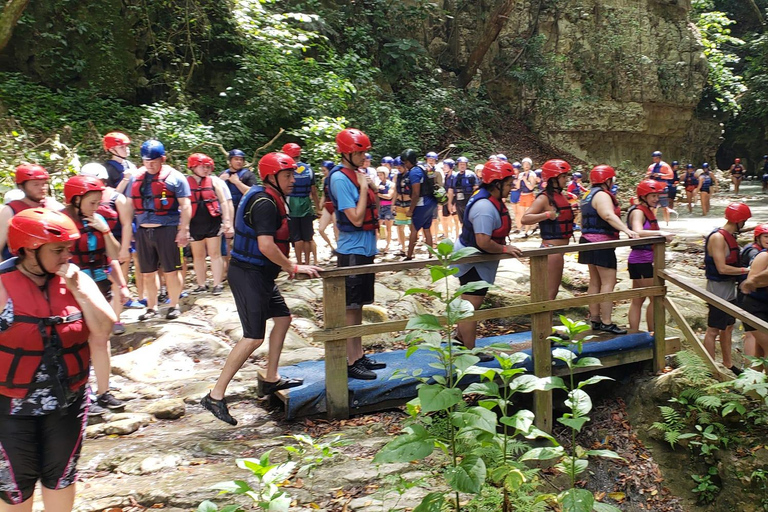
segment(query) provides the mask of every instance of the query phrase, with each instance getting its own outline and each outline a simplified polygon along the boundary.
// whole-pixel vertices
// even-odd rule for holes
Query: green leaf
[[[478,493],[483,485],[486,475],[486,467],[483,459],[476,455],[471,454],[464,457],[457,467],[448,466],[445,471],[446,482],[455,490],[465,493]]]
[[[558,496],[558,501],[562,507],[562,512],[591,512],[594,505],[594,496],[590,491],[585,489],[572,488],[565,491]]]
[[[480,383],[472,383],[464,390],[464,394],[480,394],[484,396],[491,397],[500,397],[499,389],[498,385],[494,382],[482,382]]]
[[[458,273],[459,269],[455,267],[447,267],[436,265],[428,266],[430,273],[431,279],[433,283]]]
[[[201,502],[197,509],[197,512],[218,512],[218,507],[212,502],[207,500],[202,502]]]
[[[477,282],[472,282],[462,285],[454,292],[453,297],[459,297],[463,294],[472,292],[480,290],[485,288],[489,288],[494,286],[484,281],[475,281]]]
[[[576,368],[597,367],[603,365],[599,359],[591,357],[582,357],[573,365],[575,369]]]
[[[452,240],[446,238],[437,244],[437,252],[440,256],[447,257],[453,253],[454,245]]]
[[[534,460],[548,460],[561,457],[565,454],[563,447],[559,446],[554,447],[544,447],[531,449],[520,457],[519,461]]]
[[[519,392],[524,393],[528,393],[537,390],[543,390],[545,383],[540,379],[534,375],[527,374],[523,374],[514,379],[509,385],[509,387],[513,393]]]
[[[595,501],[593,505],[593,511],[598,512],[623,512],[619,508],[613,505],[599,502]]]
[[[577,355],[571,351],[563,348],[556,348],[552,350],[552,357],[556,359],[560,360],[566,363],[569,367],[572,366],[572,362],[576,359]]]
[[[494,412],[481,407],[474,407],[464,412],[456,412],[451,415],[451,421],[454,426],[460,429],[476,429],[491,433],[496,433],[497,418]]]
[[[406,327],[409,330],[416,329],[432,331],[442,330],[443,327],[437,317],[431,314],[422,314],[410,319]]]
[[[424,385],[418,389],[418,396],[422,405],[422,411],[426,413],[449,409],[450,408],[462,401],[462,391],[458,388],[447,388],[441,385]]]
[[[373,462],[379,464],[384,463],[407,462],[424,459],[434,451],[434,438],[420,425],[415,424],[408,427],[410,432],[397,437],[385,445],[374,457]]]
[[[545,377],[540,379],[543,383],[543,390],[547,391],[555,389],[568,390],[568,388],[565,384],[561,377],[553,376],[551,377]]]
[[[434,492],[426,495],[418,505],[413,510],[413,512],[441,512],[445,503],[445,494],[441,492]]]
[[[587,415],[592,408],[592,403],[588,394],[580,389],[576,389],[569,392],[569,396],[565,403],[566,406],[572,409],[575,417]]]
[[[585,452],[585,455],[590,456],[596,456],[604,458],[609,458],[614,459],[625,460],[615,452],[611,450],[589,450]]]
[[[405,293],[406,296],[410,295],[421,294],[430,296],[435,297],[442,300],[442,293],[434,290],[423,288],[409,288]]]
[[[576,386],[580,389],[586,386],[594,384],[601,381],[608,380],[615,380],[611,378],[606,376],[594,376],[581,382]]]
[[[464,353],[454,358],[454,366],[457,371],[462,374],[468,369],[480,361],[480,358],[470,353]]]
[[[474,314],[474,307],[469,301],[459,298],[455,298],[446,306],[446,316],[449,323],[454,324],[458,323],[460,321],[470,317]]]
[[[234,481],[230,481],[220,482],[211,486],[212,489],[216,489],[223,493],[227,492],[237,494],[244,494],[252,489],[248,483],[239,479]]]
[[[555,468],[565,474],[570,475],[578,475],[585,471],[589,465],[587,460],[569,457],[564,457],[561,462],[555,465]]]
[[[503,424],[507,425],[521,432],[528,432],[533,424],[534,418],[535,418],[534,413],[528,410],[520,410],[511,416],[507,417],[502,417],[499,421]]]
[[[584,424],[589,421],[589,417],[583,416],[585,417],[578,417],[574,418],[570,417],[565,417],[557,418],[557,421],[562,424],[579,432],[580,432]]]
[[[471,256],[480,253],[480,251],[473,247],[464,247],[452,253],[449,259],[452,263],[457,261],[463,258]]]

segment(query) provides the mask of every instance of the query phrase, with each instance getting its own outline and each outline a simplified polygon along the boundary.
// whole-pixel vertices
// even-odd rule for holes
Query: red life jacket
[[[379,226],[378,219],[377,194],[370,186],[367,190],[367,203],[362,226],[358,227],[353,224],[341,210],[336,211],[337,217],[337,226],[339,230],[348,232],[361,230],[366,231],[377,230]],[[356,172],[343,166],[338,166],[330,172],[340,172],[346,176],[355,186],[359,192],[360,188]],[[332,200],[335,200],[332,193],[331,194]],[[333,207],[338,207],[335,203]]]
[[[198,184],[195,176],[188,176],[187,180],[189,184],[191,192],[191,204],[192,210],[191,217],[194,218],[199,204],[204,204],[212,217],[217,217],[221,216],[221,208],[210,176],[203,177]]]
[[[131,195],[133,202],[135,213],[153,212],[157,215],[167,215],[171,212],[178,214],[179,205],[174,192],[167,187],[166,180],[170,174],[171,170],[167,168],[163,168],[160,172],[151,176],[151,195],[143,195],[142,190],[144,183],[144,178],[147,173],[146,169],[135,176],[131,191]],[[153,208],[144,208],[144,200],[153,199]]]
[[[274,188],[270,186],[264,187],[265,191],[274,201],[277,207],[280,220],[280,224],[274,236],[274,242],[285,256],[288,256],[290,251],[291,242],[289,226],[289,217],[286,208],[285,198]]]
[[[573,236],[574,216],[571,204],[568,199],[564,194],[557,192],[553,194],[548,194],[547,192],[543,192],[549,200],[549,203],[555,207],[558,213],[556,219],[550,219],[539,222],[542,239],[569,239]]]
[[[501,220],[501,226],[491,233],[491,239],[498,244],[502,245],[506,245],[507,238],[511,230],[512,223],[508,210],[501,200],[492,196],[487,197],[496,208],[499,213]]]
[[[17,259],[7,261],[0,272],[0,279],[13,304],[14,316],[11,326],[0,334],[0,394],[14,398],[25,398],[33,389],[53,387],[60,404],[65,403],[63,399],[67,389],[76,391],[86,384],[89,375],[90,353],[88,342],[89,332],[78,304],[60,276],[54,276],[47,283],[47,298],[35,283],[15,268]],[[45,363],[51,380],[35,382],[35,375],[41,364]],[[65,366],[66,382],[61,382],[57,376],[58,360]],[[58,333],[57,340],[51,336]]]
[[[89,225],[86,227],[83,223],[81,218],[74,221],[79,230],[81,235],[79,239],[75,241],[72,250],[72,257],[70,261],[82,269],[90,271],[90,276],[94,278],[94,271],[98,269],[106,269],[109,265],[109,260],[106,254],[106,247],[103,233],[95,229]],[[95,250],[89,250],[88,243],[89,237],[95,237],[97,242]]]
[[[738,244],[734,235],[722,228],[718,228],[708,235],[705,240],[705,253],[704,258],[706,278],[713,281],[738,281],[741,276],[719,274],[713,257],[709,254],[708,245],[710,237],[715,233],[720,233],[723,237],[729,249],[728,255],[725,260],[725,264],[731,266],[739,266],[740,254],[740,250]]]
[[[117,191],[106,189],[103,193],[99,206],[96,212],[104,218],[109,226],[111,231],[115,232],[115,228],[119,225],[119,216],[116,205],[116,201],[119,196]]]
[[[643,214],[645,218],[644,229],[647,222],[648,230],[660,230],[659,225],[656,217],[653,211],[645,204],[641,203],[632,206],[628,209],[627,216],[627,224],[631,229],[630,217],[633,211],[636,209],[640,210]],[[631,249],[634,251],[643,251],[652,250],[652,246],[649,244],[645,245],[635,246]]]
[[[7,204],[12,210],[14,215],[24,210],[37,207],[45,207],[45,200],[39,205],[31,206],[22,200],[13,200]]]

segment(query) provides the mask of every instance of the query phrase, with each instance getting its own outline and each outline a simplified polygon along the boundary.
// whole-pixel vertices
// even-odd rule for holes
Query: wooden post
[[[552,367],[551,344],[547,338],[552,334],[552,311],[532,314],[532,349],[534,368],[534,374],[540,378],[552,376]],[[536,256],[531,258],[530,266],[531,302],[549,301],[548,293],[547,256]],[[534,391],[534,405],[535,423],[538,428],[551,434],[553,423],[553,406],[552,391]]]
[[[327,416],[331,419],[345,419],[349,417],[349,395],[347,371],[347,338],[335,340],[325,341],[325,366],[326,402]],[[346,298],[345,277],[323,278],[323,305],[324,325],[326,329],[342,327],[346,324]]]
[[[651,303],[653,304],[654,340],[654,350],[653,369],[655,373],[660,373],[666,365],[665,359],[666,351],[666,313],[664,305],[664,296],[651,297]],[[665,282],[658,272],[665,270],[665,257],[666,245],[662,243],[653,244],[654,265],[654,286],[664,286]]]

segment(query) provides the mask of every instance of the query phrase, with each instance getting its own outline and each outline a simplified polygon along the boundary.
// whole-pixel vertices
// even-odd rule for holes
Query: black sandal
[[[237,425],[237,420],[230,415],[225,399],[217,400],[211,397],[209,392],[201,401],[201,405],[207,410],[211,412],[216,418],[231,425]]]
[[[259,397],[265,397],[278,391],[303,385],[303,379],[299,378],[282,378],[275,382],[271,382],[260,380],[258,382],[257,393]]]

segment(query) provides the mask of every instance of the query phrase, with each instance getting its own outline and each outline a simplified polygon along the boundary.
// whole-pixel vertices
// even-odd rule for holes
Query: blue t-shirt
[[[475,234],[485,234],[490,236],[493,231],[501,227],[502,223],[501,218],[495,206],[488,200],[478,200],[472,207],[469,212],[469,220],[472,224]],[[481,279],[491,284],[495,282],[496,273],[498,269],[499,261],[494,261],[490,262],[485,262],[469,264],[460,264],[456,266],[459,268],[459,275],[464,275],[473,268],[476,269]],[[454,246],[455,251],[464,247],[459,239]]]
[[[164,165],[162,170],[170,169],[171,171],[166,180],[166,187],[175,194],[176,198],[181,198],[190,197],[191,194],[189,184],[185,176],[176,170]],[[180,215],[171,213],[167,215],[158,215],[153,212],[135,213],[136,224],[139,226],[143,224],[155,224],[163,226],[178,226],[180,223]],[[136,178],[132,177],[126,189],[128,196],[133,200],[133,185]],[[148,198],[143,200],[144,208],[154,208],[153,199]],[[144,191],[150,195],[151,191]],[[147,181],[146,187],[150,186]]]
[[[108,270],[103,268],[98,268],[93,270],[82,268],[80,270],[97,282],[108,279]],[[96,251],[98,242],[96,234],[89,233],[85,235],[80,235],[87,237],[88,251]],[[106,220],[100,215],[94,212],[93,217],[101,219],[106,224]],[[87,221],[83,221],[83,225],[87,228]]]
[[[337,252],[341,254],[355,254],[365,256],[373,256],[377,254],[376,239],[376,230],[363,231],[362,229],[358,231],[339,231],[337,248]],[[338,171],[331,175],[330,187],[337,202],[339,212],[351,208],[356,208],[360,196],[357,187],[342,172]]]
[[[409,173],[410,182],[412,185],[416,183],[421,184],[419,200],[416,207],[429,206],[437,203],[432,193],[428,194],[425,193],[425,184],[427,180],[426,171],[419,166],[414,166]]]

